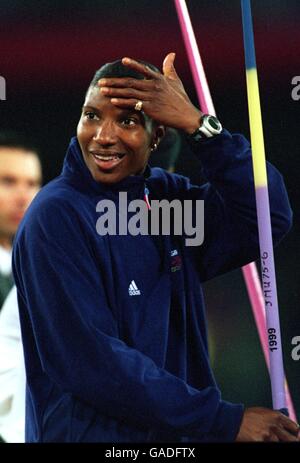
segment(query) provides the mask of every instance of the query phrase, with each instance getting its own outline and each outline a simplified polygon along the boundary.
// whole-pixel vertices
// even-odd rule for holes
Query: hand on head
[[[154,71],[145,65],[132,59],[127,57],[123,58],[122,63],[130,68],[144,75],[145,79],[141,80],[130,77],[99,79],[100,92],[111,99],[113,105],[123,108],[135,108],[138,110],[142,110],[151,118],[160,124],[182,130],[192,133],[199,125],[199,121],[202,113],[192,104],[174,67],[175,53],[169,53],[165,58],[163,64],[163,74]]]

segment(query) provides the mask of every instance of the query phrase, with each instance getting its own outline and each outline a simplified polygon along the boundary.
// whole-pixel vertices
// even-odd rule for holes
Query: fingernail
[[[105,86],[106,84],[106,79],[103,79],[103,78],[99,80],[98,83],[100,86]]]
[[[106,87],[101,87],[100,89],[101,93],[107,93],[109,89]]]
[[[127,57],[125,57],[124,59],[123,57],[123,61],[122,59],[123,63],[127,64],[125,63],[130,64],[131,63],[131,59]]]

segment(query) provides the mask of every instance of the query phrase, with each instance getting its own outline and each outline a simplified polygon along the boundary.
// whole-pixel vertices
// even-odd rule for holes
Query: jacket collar
[[[151,176],[151,169],[148,164],[143,175],[139,175],[129,176],[119,182],[111,184],[105,184],[94,180],[84,161],[77,137],[73,137],[70,142],[64,161],[61,175],[69,180],[67,181],[82,191],[98,194],[104,191],[110,190],[119,191],[127,191],[132,189],[141,187],[145,182],[146,179]]]

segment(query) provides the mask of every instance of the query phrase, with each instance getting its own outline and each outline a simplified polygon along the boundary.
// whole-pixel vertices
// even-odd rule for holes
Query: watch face
[[[220,126],[220,122],[213,116],[209,116],[208,121],[212,128],[216,130],[219,130]]]
[[[202,139],[207,139],[219,134],[222,132],[222,126],[218,119],[215,116],[209,115],[204,114],[201,119],[202,124],[200,126],[194,133],[189,136],[189,140],[193,140],[193,142],[198,142]]]

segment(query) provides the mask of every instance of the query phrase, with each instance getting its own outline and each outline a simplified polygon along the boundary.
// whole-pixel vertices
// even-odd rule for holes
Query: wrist
[[[200,124],[194,132],[187,135],[191,142],[197,143],[201,140],[209,139],[218,135],[222,132],[223,128],[219,120],[214,116],[206,114],[203,114],[200,120]]]
[[[199,110],[196,108],[193,109],[195,110],[185,117],[184,124],[184,125],[182,129],[187,135],[191,135],[192,134],[196,131],[200,124],[203,113]]]

